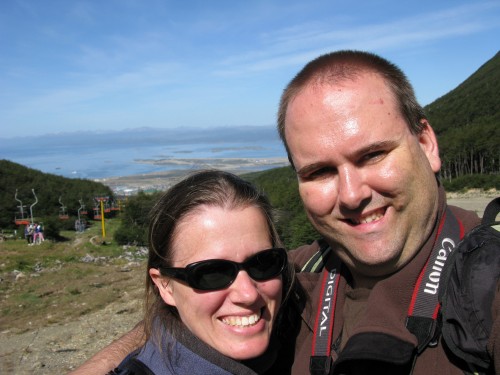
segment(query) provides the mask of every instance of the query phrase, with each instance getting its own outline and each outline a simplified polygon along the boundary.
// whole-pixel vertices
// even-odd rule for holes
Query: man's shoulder
[[[464,226],[465,230],[468,231],[476,226],[480,224],[481,220],[477,214],[473,211],[464,209],[456,206],[450,205],[448,206],[455,216],[461,221]]]
[[[288,253],[290,261],[295,264],[299,267],[302,267],[320,248],[320,243],[318,239],[310,244],[303,245],[295,249],[289,251]]]

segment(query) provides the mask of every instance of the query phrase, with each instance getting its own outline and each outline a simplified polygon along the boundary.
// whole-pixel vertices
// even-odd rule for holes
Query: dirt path
[[[474,211],[481,217],[483,216],[484,210],[488,203],[494,198],[494,194],[489,195],[479,196],[457,196],[451,195],[448,199],[448,204],[453,205],[469,210]]]

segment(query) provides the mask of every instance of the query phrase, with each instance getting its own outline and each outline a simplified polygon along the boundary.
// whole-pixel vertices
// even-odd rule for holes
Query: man
[[[292,80],[283,93],[279,110],[278,129],[298,178],[300,195],[310,220],[332,250],[333,255],[328,258],[323,275],[336,267],[341,268],[330,339],[334,350],[327,354],[332,360],[318,366],[333,366],[334,373],[462,374],[467,367],[447,351],[441,340],[419,348],[417,337],[409,331],[406,323],[415,285],[438,236],[438,226],[445,221],[445,192],[436,177],[441,165],[436,137],[414,95],[413,89],[400,69],[378,56],[364,52],[342,51],[319,57],[310,63]],[[316,322],[319,312],[333,311],[331,304],[321,305],[321,298],[333,303],[331,295],[322,294],[321,289],[326,286],[321,274],[303,274],[298,276],[312,300],[303,313],[304,323],[297,344],[293,373],[300,374],[308,373],[315,329],[323,330],[322,321],[327,315],[321,315],[319,326]],[[454,207],[452,211],[466,231],[478,224],[477,216]],[[318,244],[297,249],[292,256],[297,263],[303,263],[318,249]],[[491,335],[490,355],[499,358],[500,349],[494,343],[497,332]]]
[[[290,83],[282,95],[278,117],[278,129],[298,178],[300,195],[309,218],[324,240],[291,252],[291,259],[301,267],[319,248],[331,250],[322,272],[300,274],[299,278],[309,298],[302,313],[303,323],[297,340],[293,368],[293,374],[308,374],[311,364],[317,373],[352,374],[380,373],[391,374],[463,374],[466,365],[448,353],[441,340],[419,347],[418,338],[405,326],[415,284],[431,253],[446,212],[445,193],[436,177],[441,165],[436,137],[422,110],[406,77],[396,66],[373,54],[353,51],[341,51],[319,57],[306,65]],[[476,215],[454,207],[452,212],[466,232],[479,222]],[[499,334],[494,331],[489,349],[492,356],[499,358],[500,350],[494,339]],[[131,348],[121,349],[116,342],[113,349],[127,353]],[[318,344],[318,335],[326,339],[326,344]],[[317,354],[318,347],[326,348],[326,353]],[[105,353],[100,353],[97,358],[106,359]]]

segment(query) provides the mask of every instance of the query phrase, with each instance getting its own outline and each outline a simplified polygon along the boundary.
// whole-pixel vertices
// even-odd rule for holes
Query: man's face
[[[438,195],[435,174],[441,167],[435,134],[427,123],[421,135],[412,135],[397,106],[392,94],[380,76],[370,73],[364,73],[353,81],[347,80],[333,86],[327,84],[309,85],[289,103],[285,120],[285,134],[299,181],[299,191],[309,218],[318,231],[332,244],[341,245],[338,254],[357,277],[380,277],[396,271],[411,259],[430,233],[436,216]]]

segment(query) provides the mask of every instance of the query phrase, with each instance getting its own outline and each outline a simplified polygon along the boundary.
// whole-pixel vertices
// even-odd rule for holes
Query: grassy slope
[[[55,243],[46,241],[40,245],[28,246],[24,240],[9,240],[0,243],[0,275],[2,280],[0,284],[0,331],[10,330],[16,332],[21,332],[37,327],[74,320],[79,316],[92,312],[118,300],[131,291],[137,289],[143,291],[144,267],[130,267],[130,259],[120,257],[125,250],[112,242],[112,234],[118,223],[118,219],[106,221],[106,245],[99,245],[101,237],[101,225],[95,225],[84,233],[66,232],[62,234],[69,239],[65,242]],[[88,254],[94,258],[104,257],[99,261],[87,263],[80,260]],[[17,276],[17,271],[21,271],[23,276]],[[140,256],[137,261],[141,262]]]

